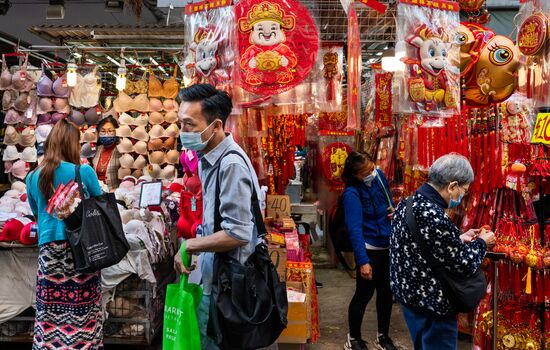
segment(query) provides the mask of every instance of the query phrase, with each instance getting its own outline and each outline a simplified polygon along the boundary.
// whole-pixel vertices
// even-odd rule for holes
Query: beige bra
[[[146,94],[141,94],[137,96],[133,99],[124,92],[123,91],[119,93],[119,95],[114,101],[114,105],[115,111],[119,113],[131,111],[148,112],[149,110],[149,100]]]

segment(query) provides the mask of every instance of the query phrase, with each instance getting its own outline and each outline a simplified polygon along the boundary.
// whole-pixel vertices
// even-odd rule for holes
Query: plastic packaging
[[[317,28],[307,9],[298,2],[291,0],[272,0],[268,1],[248,0],[242,0],[235,6],[235,10],[238,32],[237,36],[239,57],[237,61],[239,65],[237,84],[244,90],[238,100],[242,103],[256,104],[267,100],[273,95],[288,91],[300,84],[307,78],[316,61],[319,44]]]
[[[234,66],[234,50],[232,44],[234,40],[234,31],[227,29],[235,27],[235,15],[232,7],[228,6],[206,9],[195,12],[193,6],[188,6],[184,17],[185,29],[185,47],[186,57],[182,69],[184,73],[184,85],[188,86],[201,83],[207,83],[227,92],[232,96],[232,85]]]
[[[404,91],[397,100],[395,108],[396,112],[419,112],[430,115],[448,116],[458,113],[460,109],[459,68],[457,64],[458,47],[451,44],[451,38],[450,34],[459,24],[458,6],[450,4],[445,11],[440,4],[438,8],[426,6],[410,5],[402,1],[398,4],[397,17],[397,47],[405,47],[405,56],[404,60],[406,67],[403,76]]]

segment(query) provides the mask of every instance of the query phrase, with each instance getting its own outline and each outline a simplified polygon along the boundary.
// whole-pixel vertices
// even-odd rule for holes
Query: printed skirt
[[[33,350],[74,349],[85,350],[103,350],[103,317],[101,303],[100,272],[89,274],[82,274],[75,271],[70,245],[66,241],[43,244],[39,249],[39,259],[36,292],[36,317],[34,331]]]

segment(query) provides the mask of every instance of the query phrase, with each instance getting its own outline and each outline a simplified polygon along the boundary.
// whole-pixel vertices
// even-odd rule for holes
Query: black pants
[[[361,326],[366,307],[373,295],[375,290],[377,291],[376,306],[378,329],[378,333],[388,335],[392,308],[392,294],[390,288],[389,253],[389,249],[385,250],[367,250],[368,255],[372,269],[372,279],[368,280],[361,277],[359,265],[357,266],[356,289],[355,293],[349,305],[348,316],[350,335],[352,338],[361,339]]]

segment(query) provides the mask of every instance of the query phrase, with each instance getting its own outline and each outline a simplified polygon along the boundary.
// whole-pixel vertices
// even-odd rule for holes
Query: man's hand
[[[461,235],[460,236],[461,241],[464,243],[470,243],[478,236],[481,231],[480,229],[471,229]]]
[[[188,268],[185,267],[182,260],[180,251],[178,250],[174,257],[174,269],[180,274],[184,274],[188,275],[194,270],[194,266],[191,266]],[[188,254],[190,260],[191,258],[191,254],[187,248],[187,252]],[[190,240],[186,241],[188,246]]]
[[[365,279],[370,280],[372,279],[372,269],[370,264],[365,264],[360,267],[360,271],[361,277]]]
[[[486,230],[481,230],[481,232],[479,235],[479,239],[480,239],[484,240],[487,246],[488,247],[492,247],[495,243],[495,236],[493,232]]]

